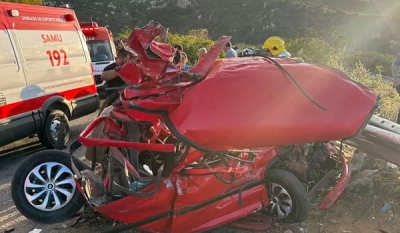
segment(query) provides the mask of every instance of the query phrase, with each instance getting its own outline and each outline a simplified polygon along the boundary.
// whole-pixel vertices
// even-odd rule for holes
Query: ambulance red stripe
[[[110,38],[109,34],[105,31],[104,32],[105,28],[98,28],[100,29],[96,31],[96,35],[95,36],[93,35],[85,35],[87,40],[89,41],[94,40],[106,40],[106,41],[110,40]]]
[[[10,26],[14,24],[14,28],[9,28],[4,24],[0,24],[0,29],[6,29],[29,30],[46,30],[69,31],[74,31],[80,29],[76,27],[77,22],[77,18],[73,10],[62,8],[57,8],[51,7],[51,11],[49,11],[50,7],[37,6],[33,5],[20,6],[19,5],[17,9],[12,3],[2,3],[3,9],[4,14],[0,14],[2,21],[5,19],[9,22]],[[18,10],[18,16],[12,16],[10,13],[11,10]],[[66,21],[71,15],[73,19],[70,21]]]
[[[88,85],[90,86],[82,87],[78,88],[61,92],[49,94],[36,98],[5,105],[6,106],[0,106],[0,120],[8,118],[9,116],[13,116],[35,110],[40,109],[46,101],[51,97],[56,96],[60,96],[69,101],[82,97],[97,93],[95,85]]]

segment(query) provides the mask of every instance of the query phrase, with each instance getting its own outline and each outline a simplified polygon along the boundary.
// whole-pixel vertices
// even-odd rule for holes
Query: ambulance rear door
[[[31,101],[31,109],[40,109],[48,99],[54,96],[61,96],[69,105],[72,100],[82,98],[89,95],[97,93],[95,87],[87,48],[74,12],[70,9],[36,6],[31,6],[27,7],[20,7],[18,10],[19,16],[8,19],[13,26],[13,31],[14,35],[23,55],[25,75]]]

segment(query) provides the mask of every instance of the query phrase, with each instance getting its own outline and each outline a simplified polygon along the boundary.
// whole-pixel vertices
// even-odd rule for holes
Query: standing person
[[[189,67],[187,55],[185,52],[182,52],[182,69],[186,71],[187,70],[188,70],[190,66]]]
[[[285,43],[283,39],[279,37],[275,36],[271,36],[273,37],[270,37],[265,41],[263,46],[262,48],[267,50],[267,56],[272,57],[285,58],[289,58],[292,56],[291,55],[285,48]]]
[[[181,52],[183,52],[183,46],[180,44],[178,44],[174,46],[174,48]]]
[[[115,62],[110,64],[104,68],[101,77],[102,80],[106,81],[108,89],[109,88],[118,88],[126,84],[125,83],[118,75],[118,72],[122,67],[130,58],[130,53],[123,48],[120,48],[117,53],[117,57]],[[116,90],[109,90],[107,94],[107,95],[112,98],[108,102],[108,104],[112,104],[118,97],[118,95],[111,97],[115,91]]]
[[[276,36],[272,36],[267,39],[264,44],[262,48],[265,52],[266,56],[270,57],[283,58],[295,60],[297,62],[304,62],[304,60],[300,57],[293,57],[293,59],[291,55],[286,49],[284,40],[281,38]]]
[[[174,48],[179,52],[180,52],[182,63],[182,68],[183,70],[187,70],[189,67],[188,62],[187,55],[184,51],[183,49],[183,45],[179,44],[175,45]]]
[[[392,73],[393,81],[393,86],[400,95],[400,79],[399,75],[400,57],[400,52],[393,61],[391,69]],[[400,111],[399,109],[397,120],[396,119],[397,124],[400,124]]]
[[[116,61],[105,67],[102,73],[101,78],[107,82],[107,88],[119,88],[125,85],[125,82],[119,77],[118,72],[122,67],[130,58],[130,54],[123,46],[118,49]],[[109,116],[113,109],[113,106],[111,106],[119,97],[119,89],[115,90],[109,90],[107,94],[108,96],[107,100],[103,104],[99,112],[98,116]],[[93,130],[94,131],[88,137],[95,138],[106,139],[102,131],[105,123],[101,123],[100,125]],[[96,146],[96,162],[100,162],[106,152],[108,147]],[[93,147],[86,147],[85,158],[91,160],[93,159]]]
[[[125,84],[125,82],[118,76],[118,72],[126,62],[130,59],[130,55],[124,48],[120,48],[117,54],[117,57],[115,62],[110,64],[104,68],[103,73],[102,71],[101,79],[107,82],[107,86],[110,87],[119,87]]]
[[[229,41],[224,48],[224,50],[226,54],[226,58],[238,57],[238,55],[236,51],[232,48],[232,45],[230,41]]]
[[[207,49],[203,47],[199,49],[198,58],[198,59],[197,63],[201,61],[205,56],[207,52]]]
[[[396,88],[397,91],[400,95],[400,80],[399,75],[400,57],[400,52],[393,61],[391,69],[392,73],[393,81],[393,87]]]
[[[240,50],[241,49],[237,46],[234,46],[233,48],[236,52],[239,56]]]

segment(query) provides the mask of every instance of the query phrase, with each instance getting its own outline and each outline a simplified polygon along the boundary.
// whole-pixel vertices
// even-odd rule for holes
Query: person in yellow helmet
[[[277,36],[272,36],[267,39],[264,43],[263,47],[262,48],[267,51],[267,56],[270,57],[285,58],[294,60],[297,62],[304,62],[304,60],[300,57],[296,57],[292,58],[290,53],[286,50],[285,45],[285,43],[283,39]]]
[[[271,57],[285,58],[289,58],[292,56],[291,55],[285,48],[285,43],[283,39],[277,36],[273,36],[271,37],[270,37],[264,42],[263,49],[267,50],[267,55]]]

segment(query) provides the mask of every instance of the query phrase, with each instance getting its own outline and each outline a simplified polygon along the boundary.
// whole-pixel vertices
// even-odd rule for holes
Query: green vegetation
[[[38,5],[42,5],[42,0],[0,0],[0,1],[7,2],[20,3],[27,4]]]
[[[392,85],[391,81],[385,81],[384,76],[391,76],[391,64],[394,58],[392,55],[382,54],[375,52],[359,52],[352,53],[347,51],[347,47],[350,37],[344,34],[333,31],[329,35],[325,35],[327,39],[323,39],[320,33],[316,33],[314,29],[309,29],[307,33],[290,39],[286,39],[288,51],[295,57],[301,57],[307,62],[331,66],[347,74],[350,78],[363,84],[381,96],[380,105],[377,111],[381,116],[392,121],[396,121],[397,117],[397,113],[400,106],[400,99],[399,95]]]
[[[373,75],[360,63],[350,71],[344,72],[351,78],[363,84],[369,88],[374,92],[380,94],[381,99],[380,104],[377,111],[381,116],[385,118],[396,122],[397,117],[397,113],[399,109],[400,105],[400,98],[398,93],[393,87],[391,81],[390,83],[386,82],[382,79],[382,75],[378,74],[379,75]]]
[[[206,48],[208,50],[214,45],[214,41],[209,38],[207,29],[200,29],[198,30],[190,30],[187,35],[182,35],[177,33],[169,32],[168,37],[168,43],[173,46],[180,44],[183,45],[184,52],[187,54],[189,63],[191,65],[197,63],[199,49],[202,47]],[[129,28],[124,29],[124,30],[117,34],[118,38],[129,37],[132,30],[129,30]]]
[[[168,43],[172,45],[173,46],[179,44],[183,45],[183,49],[186,54],[187,54],[189,62],[189,64],[193,65],[197,62],[198,56],[198,52],[201,47],[205,47],[208,51],[213,44],[214,46],[214,41],[209,38],[208,35],[207,30],[190,30],[188,34],[186,35],[182,35],[175,33],[170,33],[168,37]]]
[[[276,35],[287,38],[293,38],[300,34],[307,32],[306,27],[314,28],[318,31],[325,30],[318,38],[334,46],[332,43],[336,37],[330,38],[332,30],[348,34],[347,49],[353,48],[353,54],[357,51],[374,52],[395,56],[400,50],[400,32],[396,26],[400,24],[400,2],[396,0],[363,1],[357,0],[237,0],[220,0],[184,1],[173,0],[167,1],[144,1],[134,0],[130,1],[118,0],[109,1],[103,0],[90,1],[86,0],[69,0],[68,2],[75,11],[80,21],[88,21],[93,20],[102,25],[107,25],[112,32],[120,32],[127,27],[144,26],[151,20],[158,21],[175,33],[186,35],[191,29],[207,29],[211,39],[215,40],[222,35],[232,36],[232,44],[243,43],[257,45],[262,44],[268,36]],[[66,1],[60,0],[47,1],[48,2],[59,4]],[[342,43],[341,39],[334,42]]]
[[[387,54],[383,54],[375,52],[356,52],[356,53],[346,59],[346,63],[350,66],[354,66],[358,63],[360,63],[366,67],[369,70],[374,73],[382,73],[382,75],[387,76],[391,76],[391,65],[394,59],[394,56]]]

